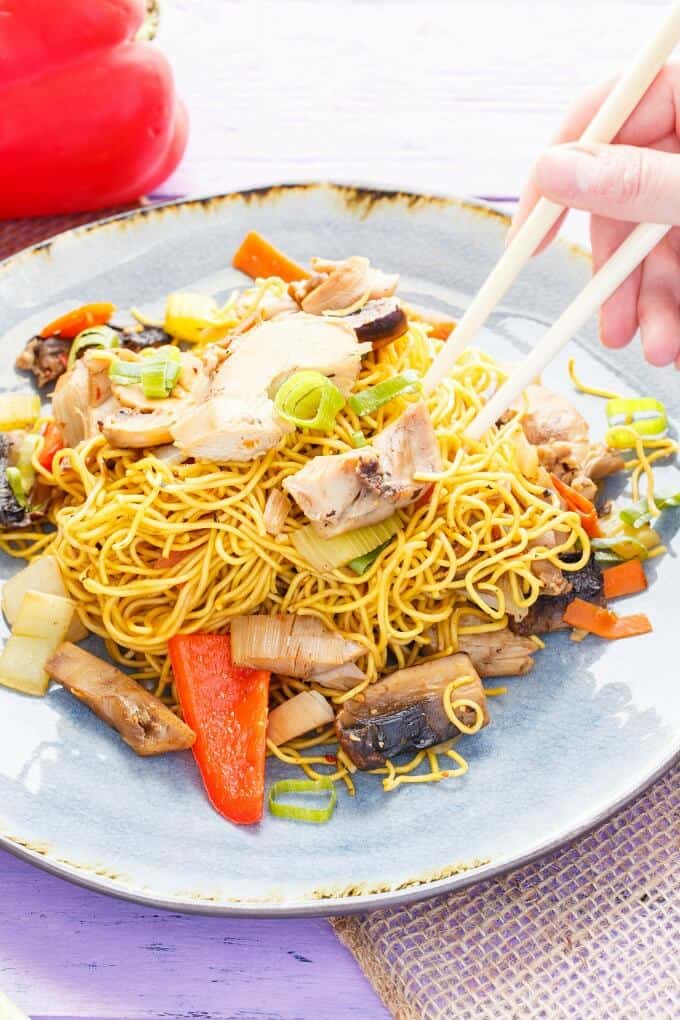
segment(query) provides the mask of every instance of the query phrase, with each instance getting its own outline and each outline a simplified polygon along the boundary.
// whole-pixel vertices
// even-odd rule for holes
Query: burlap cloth
[[[676,766],[631,806],[579,842],[511,874],[454,894],[412,906],[333,920],[334,929],[355,956],[396,1020],[558,1020],[564,1016],[581,1020],[678,1020],[680,1007],[680,766]],[[0,222],[0,258],[59,231],[92,220],[89,214],[74,217]]]

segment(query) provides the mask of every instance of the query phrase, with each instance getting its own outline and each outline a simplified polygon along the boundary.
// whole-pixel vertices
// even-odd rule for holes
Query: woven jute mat
[[[628,808],[576,844],[499,879],[488,881],[461,892],[412,906],[333,920],[335,931],[353,953],[396,1020],[584,1020],[679,1020],[680,1008],[680,769],[678,765]],[[63,230],[93,220],[92,213],[78,216],[0,222],[0,259]],[[124,210],[106,210],[101,216]]]
[[[678,1020],[680,1011],[680,765],[673,768],[642,797],[581,841],[504,877],[418,905],[332,920],[337,934],[351,950],[396,1020],[558,1020],[563,1017],[579,1020]]]

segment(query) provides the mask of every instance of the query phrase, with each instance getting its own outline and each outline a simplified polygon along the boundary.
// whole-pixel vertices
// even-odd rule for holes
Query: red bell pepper
[[[51,471],[56,453],[63,449],[65,444],[61,430],[57,424],[53,422],[48,422],[43,429],[43,446],[38,458],[41,465],[46,471]]]
[[[263,814],[267,715],[270,672],[237,667],[232,662],[229,636],[213,634],[189,634],[174,636],[168,643],[177,691],[186,722],[198,734],[193,750],[208,795],[215,809],[236,824],[253,824],[259,822]]]
[[[134,39],[145,18],[145,0],[58,0],[0,0],[0,218],[82,211],[130,202],[153,190],[173,171],[184,151],[187,132],[187,114],[175,95],[172,74],[165,57],[152,45]]]

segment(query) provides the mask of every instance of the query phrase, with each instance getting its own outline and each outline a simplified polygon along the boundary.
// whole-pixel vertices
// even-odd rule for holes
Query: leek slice
[[[299,428],[307,428],[328,431],[332,429],[337,414],[345,404],[345,399],[337,387],[322,373],[310,370],[296,372],[284,382],[277,391],[274,402],[275,407],[280,417]]]
[[[110,350],[120,347],[120,336],[117,331],[106,325],[99,325],[82,330],[73,340],[69,353],[67,368],[72,368],[79,353],[83,350],[89,348],[96,348]]]
[[[337,801],[337,794],[334,783],[328,778],[317,780],[281,780],[274,783],[270,789],[268,800],[269,809],[271,814],[284,819],[314,823],[322,823],[328,821],[332,817]],[[279,796],[287,793],[294,794],[307,794],[314,796],[329,793],[329,798],[326,805],[320,808],[309,808],[278,801]]]
[[[300,555],[318,572],[328,571],[348,564],[353,560],[373,552],[392,538],[402,528],[398,516],[393,515],[384,521],[359,528],[341,535],[326,539],[320,537],[312,525],[308,525],[295,532],[291,537],[293,544]]]
[[[348,404],[352,411],[359,416],[371,414],[398,396],[418,390],[422,387],[420,374],[415,370],[409,369],[386,380],[370,388],[349,396]]]

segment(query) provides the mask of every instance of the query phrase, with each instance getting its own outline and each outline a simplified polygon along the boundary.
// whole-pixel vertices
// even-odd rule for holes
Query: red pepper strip
[[[636,614],[620,618],[615,612],[580,599],[576,598],[568,606],[563,616],[563,620],[569,625],[607,639],[617,639],[641,635],[652,631],[651,623],[645,614]]]
[[[609,568],[603,571],[604,593],[606,599],[629,595],[638,593],[647,589],[648,584],[643,566],[638,559],[633,559]]]
[[[84,329],[97,325],[102,325],[108,322],[115,311],[115,306],[107,302],[93,303],[79,307],[59,317],[51,322],[42,329],[40,336],[44,338],[59,336],[65,339],[73,339]]]
[[[553,474],[550,475],[555,489],[567,504],[568,509],[576,511],[580,515],[583,528],[590,537],[600,537],[601,534],[598,521],[597,509],[591,501]]]
[[[263,813],[267,715],[270,672],[237,667],[232,662],[229,636],[213,634],[186,634],[173,637],[168,645],[180,703],[187,723],[198,735],[193,750],[208,795],[215,809],[231,821],[240,824],[253,824],[260,821]]]
[[[44,469],[48,471],[52,471],[53,461],[56,453],[63,449],[65,445],[61,430],[56,423],[50,422],[44,426],[43,433],[43,445],[39,457],[39,462]]]

